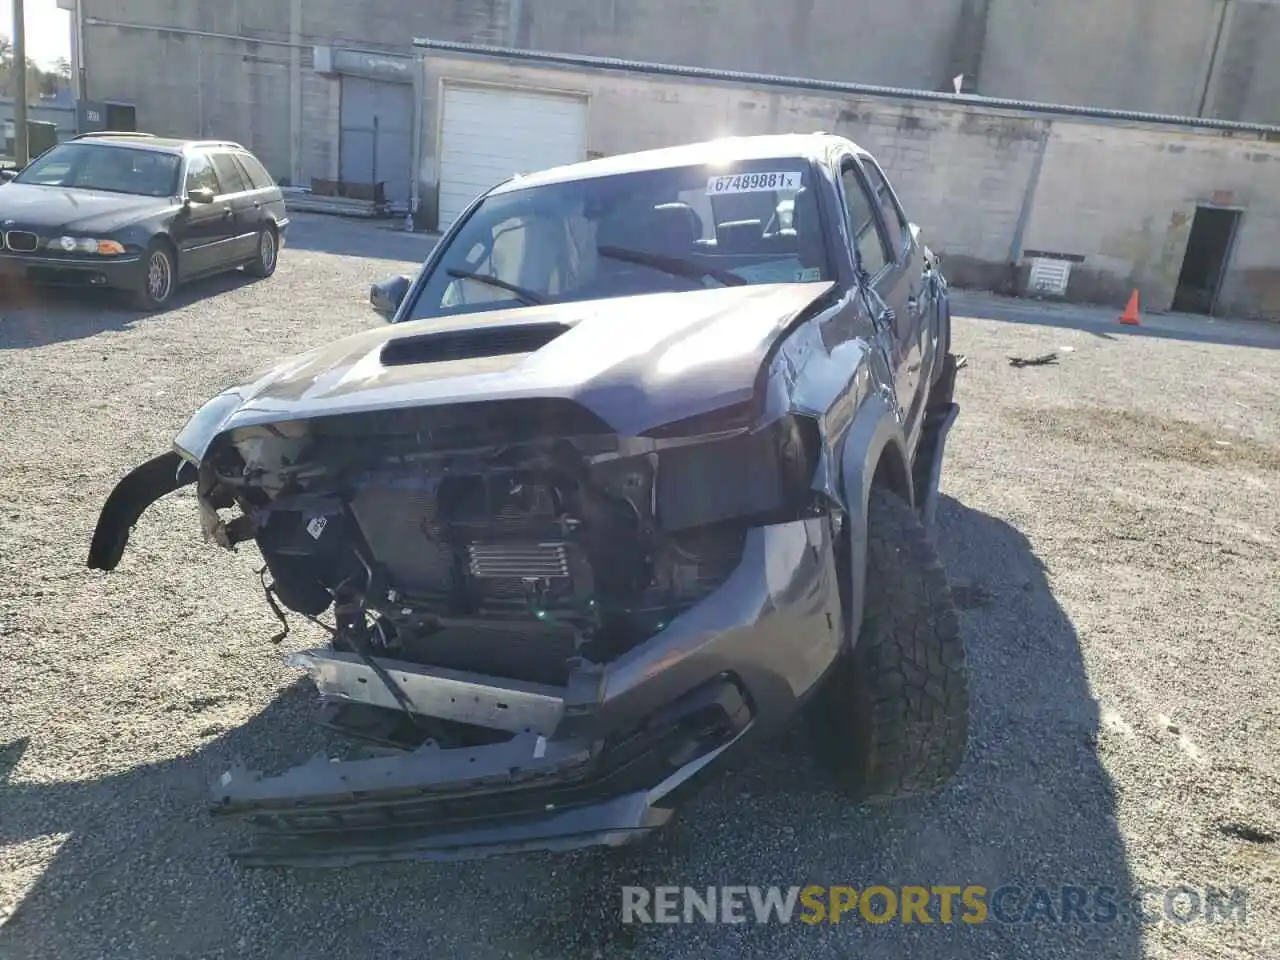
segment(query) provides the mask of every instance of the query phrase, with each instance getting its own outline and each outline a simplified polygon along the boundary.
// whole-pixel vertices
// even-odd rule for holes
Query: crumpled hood
[[[165,198],[147,197],[106,192],[35,185],[11,182],[0,189],[0,221],[12,219],[23,227],[51,231],[65,230],[75,232],[110,231],[160,211],[169,201]]]
[[[518,308],[384,326],[325,345],[277,366],[255,383],[223,394],[198,414],[179,439],[180,447],[198,459],[215,435],[244,426],[411,406],[526,398],[564,398],[581,404],[623,435],[635,435],[650,428],[749,399],[756,374],[770,345],[789,322],[832,286],[824,282],[753,285]],[[532,352],[417,363],[384,364],[383,347],[391,342],[432,333],[486,331],[501,326],[560,323],[569,329]]]

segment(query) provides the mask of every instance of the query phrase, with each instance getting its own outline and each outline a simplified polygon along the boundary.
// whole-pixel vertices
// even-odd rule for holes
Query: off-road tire
[[[172,248],[163,240],[154,240],[148,247],[142,259],[141,274],[131,297],[134,307],[145,312],[154,312],[165,309],[172,301],[178,282],[176,258]]]
[[[264,226],[260,230],[256,239],[255,257],[244,265],[245,273],[255,278],[267,278],[275,272],[278,263],[279,251],[279,234],[273,226]]]
[[[845,790],[856,800],[874,802],[923,794],[941,787],[956,773],[965,751],[968,732],[969,704],[965,655],[956,612],[945,573],[918,515],[902,499],[885,489],[872,489],[868,511],[868,548],[865,616],[857,644],[833,670],[808,710],[806,719],[817,751]]]

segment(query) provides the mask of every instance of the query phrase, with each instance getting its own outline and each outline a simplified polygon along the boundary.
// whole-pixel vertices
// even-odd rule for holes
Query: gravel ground
[[[92,574],[82,564],[99,505],[122,473],[163,448],[201,401],[282,356],[377,322],[365,305],[368,283],[419,261],[428,241],[372,227],[301,218],[275,278],[254,284],[238,276],[200,285],[168,314],[145,318],[83,299],[0,305],[0,656],[0,957],[12,958],[614,957],[681,958],[858,956],[1196,958],[1280,956],[1280,562],[1280,352],[1074,323],[1066,315],[975,300],[978,312],[1031,322],[956,319],[955,348],[969,357],[958,390],[963,410],[948,451],[938,539],[958,591],[973,673],[975,719],[970,755],[958,781],[934,798],[875,809],[850,808],[812,767],[796,734],[720,776],[655,844],[634,851],[326,871],[242,871],[225,857],[236,837],[207,820],[206,784],[235,761],[275,770],[324,749],[308,690],[267,641],[276,626],[254,582],[255,550],[226,554],[200,541],[193,498],[179,494],[149,512],[115,575]],[[621,884],[1110,885],[1123,897],[1144,885],[1247,888],[1247,923],[1037,923],[623,926],[618,920]],[[1060,364],[1016,370],[1005,359],[1053,351]],[[284,648],[308,646],[318,636],[296,625]]]

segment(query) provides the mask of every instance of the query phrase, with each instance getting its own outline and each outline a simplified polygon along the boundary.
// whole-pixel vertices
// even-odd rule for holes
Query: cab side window
[[[233,194],[243,192],[253,188],[230,153],[221,152],[212,154],[212,161],[220,187],[219,194]]]
[[[859,252],[864,269],[873,277],[880,273],[886,266],[894,261],[891,250],[887,247],[877,224],[876,212],[872,200],[865,189],[851,161],[846,161],[841,172],[842,189],[845,201],[848,229]]]
[[[862,167],[874,194],[888,232],[891,248],[901,255],[905,255],[911,242],[910,229],[908,222],[891,189],[886,178],[876,162],[865,157],[862,161]]]
[[[215,195],[221,192],[214,168],[208,156],[204,154],[194,154],[189,156],[185,188],[188,193],[196,189],[211,189]]]

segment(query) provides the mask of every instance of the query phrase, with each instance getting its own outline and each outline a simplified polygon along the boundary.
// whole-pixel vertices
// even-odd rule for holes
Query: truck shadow
[[[852,807],[828,786],[810,759],[799,729],[786,736],[766,756],[740,757],[732,771],[683,810],[678,824],[653,849],[582,858],[565,872],[567,891],[555,915],[530,920],[547,955],[573,942],[582,956],[611,955],[614,949],[637,950],[642,956],[903,957],[1041,956],[1135,958],[1142,955],[1142,930],[1130,922],[1062,922],[1062,887],[1108,888],[1121,904],[1134,894],[1110,778],[1095,753],[1100,713],[1089,689],[1076,630],[1053,596],[1041,563],[1022,534],[1005,522],[944,497],[939,507],[937,539],[956,589],[971,670],[973,716],[969,754],[957,780],[936,796],[879,807]],[[789,886],[984,886],[992,909],[985,924],[942,923],[935,898],[930,909],[932,924],[867,923],[855,909],[837,924],[710,925],[642,926],[621,924],[622,886],[774,885]],[[1056,902],[1052,916],[1027,917],[1027,906],[1036,888],[1046,888]],[[1091,895],[1085,916],[1106,918]],[[999,887],[1014,887],[990,903]]]
[[[810,762],[799,730],[753,755],[741,757],[689,804],[666,834],[643,846],[619,851],[508,858],[461,864],[400,864],[344,870],[243,871],[226,857],[237,837],[210,822],[203,810],[208,783],[235,761],[271,771],[303,760],[327,742],[311,721],[311,690],[301,683],[287,689],[263,713],[189,757],[82,783],[24,783],[13,773],[25,744],[0,745],[0,847],[61,843],[0,930],[0,955],[10,958],[93,955],[170,958],[190,956],[597,957],[1024,956],[1138,958],[1142,953],[1142,930],[1132,923],[1059,922],[1060,906],[1022,923],[1032,888],[1110,887],[1117,902],[1131,895],[1132,880],[1115,817],[1112,785],[1095,752],[1099,721],[1074,628],[1049,589],[1042,565],[1017,529],[946,498],[939,508],[939,542],[960,594],[972,675],[973,723],[969,755],[958,779],[938,795],[882,807],[858,808],[845,802]],[[931,906],[931,924],[868,923],[854,910],[838,924],[637,925],[621,923],[622,886],[807,885],[987,887],[990,910],[986,923],[962,923],[959,903],[950,924]],[[126,941],[111,942],[105,917],[129,918]],[[1019,888],[996,909],[989,894],[1009,884]]]

